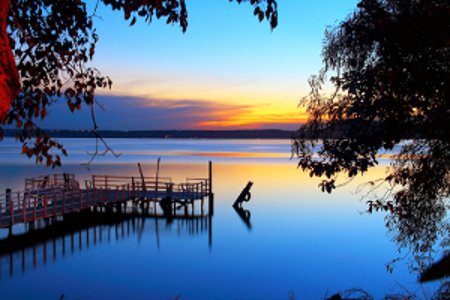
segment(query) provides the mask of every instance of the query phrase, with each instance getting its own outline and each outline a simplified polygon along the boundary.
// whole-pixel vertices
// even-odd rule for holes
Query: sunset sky
[[[140,20],[132,27],[124,22],[122,12],[114,12],[108,7],[100,6],[95,22],[100,39],[97,46],[96,55],[92,65],[111,77],[114,83],[112,90],[103,90],[98,93],[98,101],[105,107],[105,111],[97,110],[100,129],[232,129],[269,128],[296,129],[307,117],[297,106],[299,99],[309,93],[308,78],[320,70],[323,35],[326,26],[335,25],[353,11],[357,0],[279,0],[279,26],[272,32],[267,22],[259,23],[252,13],[252,7],[248,4],[231,3],[227,0],[186,0],[190,23],[185,35],[178,26],[166,25],[164,21],[155,20],[149,25]],[[84,129],[91,123],[79,122],[89,118],[87,112],[79,112],[72,116],[59,105],[55,105],[43,128]]]

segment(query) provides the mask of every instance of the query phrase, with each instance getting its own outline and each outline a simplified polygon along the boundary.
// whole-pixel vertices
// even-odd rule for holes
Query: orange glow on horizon
[[[290,153],[281,153],[259,152],[192,152],[190,153],[181,153],[188,156],[214,157],[233,158],[288,158],[291,156]]]
[[[269,128],[292,127],[299,126],[307,121],[308,116],[304,111],[300,111],[283,107],[272,106],[268,108],[262,107],[253,107],[234,110],[232,114],[225,112],[216,112],[208,115],[208,120],[199,122],[194,126],[204,129],[218,129],[233,128],[246,129]]]
[[[109,95],[113,97],[129,97],[132,101],[134,109],[161,110],[161,116],[167,116],[168,120],[176,118],[175,124],[186,120],[183,124],[183,128],[206,130],[260,129],[283,129],[296,130],[302,124],[306,123],[308,119],[308,115],[304,107],[298,107],[298,103],[295,99],[288,101],[282,98],[278,99],[256,101],[252,99],[237,101],[235,96],[225,100],[218,100],[213,97],[209,100],[204,100],[200,98],[184,97],[175,98],[143,97],[124,94],[120,96]]]

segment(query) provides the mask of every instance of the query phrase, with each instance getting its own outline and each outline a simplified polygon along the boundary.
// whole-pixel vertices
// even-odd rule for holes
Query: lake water
[[[134,219],[110,225],[94,225],[80,232],[20,250],[0,255],[0,299],[59,299],[62,294],[67,299],[174,299],[178,296],[182,299],[288,299],[293,295],[298,299],[320,299],[346,289],[362,288],[377,298],[407,290],[421,295],[436,288],[436,284],[418,285],[417,274],[411,274],[407,267],[408,259],[398,261],[391,275],[386,268],[386,263],[405,254],[397,252],[397,246],[391,241],[392,233],[387,232],[383,213],[367,215],[365,204],[355,192],[362,183],[383,176],[388,166],[386,162],[330,195],[318,191],[318,178],[311,178],[296,168],[296,160],[290,160],[290,141],[266,140],[207,140],[109,139],[110,146],[122,155],[117,159],[110,155],[98,158],[89,170],[79,164],[89,160],[86,152],[94,149],[94,141],[87,139],[61,139],[69,151],[69,157],[64,160],[64,166],[55,171],[77,173],[80,180],[87,179],[92,174],[138,175],[137,162],[142,163],[145,176],[154,176],[157,156],[162,158],[160,175],[172,177],[174,181],[182,181],[187,177],[207,177],[207,161],[213,161],[214,217],[203,222],[177,221],[169,224],[163,219]],[[23,189],[24,178],[53,172],[20,156],[20,146],[7,137],[0,145],[0,189]],[[249,225],[244,222],[232,207],[234,201],[248,181],[253,181],[252,199],[243,206],[251,213]],[[0,234],[4,237],[7,231],[3,229]],[[20,227],[14,229],[19,235]]]

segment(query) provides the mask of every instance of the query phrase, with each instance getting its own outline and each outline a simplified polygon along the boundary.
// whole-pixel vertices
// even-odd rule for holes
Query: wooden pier
[[[16,224],[31,223],[87,210],[100,210],[113,209],[120,212],[126,209],[128,204],[146,206],[150,209],[149,202],[164,203],[166,208],[165,212],[166,216],[168,207],[171,214],[176,214],[178,209],[182,207],[186,210],[190,209],[194,211],[194,202],[199,202],[203,213],[204,200],[208,197],[208,213],[213,215],[213,197],[211,181],[212,174],[210,161],[208,178],[188,178],[184,183],[174,183],[170,177],[158,177],[130,176],[92,175],[91,179],[84,182],[84,189],[74,174],[55,174],[26,179],[24,191],[12,191],[8,189],[5,193],[0,194],[0,228],[11,228]]]

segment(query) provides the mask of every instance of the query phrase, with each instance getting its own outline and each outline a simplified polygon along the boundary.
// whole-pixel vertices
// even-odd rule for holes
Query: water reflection
[[[253,182],[249,181],[240,194],[234,203],[233,206],[234,209],[238,215],[250,231],[252,227],[250,220],[251,214],[249,210],[244,209],[242,205],[244,201],[246,202],[250,201],[251,197],[251,195],[250,190],[253,185]]]
[[[435,280],[450,276],[450,254],[447,254],[447,255],[437,262],[433,264],[421,274],[420,281],[423,282]]]
[[[251,214],[251,212],[250,211],[237,206],[233,205],[233,207],[236,212],[241,219],[247,227],[250,231],[252,227],[252,225],[250,220]]]
[[[144,209],[137,207],[133,207],[126,211],[87,211],[66,215],[62,218],[55,218],[22,225],[20,233],[0,239],[0,279],[7,273],[11,278],[19,269],[22,273],[26,271],[59,259],[64,259],[67,255],[81,252],[95,246],[136,236],[138,243],[142,240],[144,234],[154,234],[156,246],[159,250],[161,242],[161,234],[174,234],[180,236],[197,236],[208,235],[208,245],[212,246],[212,215],[185,210],[181,213],[172,211],[170,218],[166,218],[165,212],[161,214],[155,202],[153,209]]]
[[[411,271],[420,274],[437,259],[448,252],[450,245],[450,226],[447,214],[449,206],[449,184],[447,159],[440,160],[432,155],[421,157],[413,161],[408,161],[401,156],[395,161],[398,165],[394,167],[394,172],[388,176],[391,183],[390,189],[385,197],[374,200],[373,206],[389,212],[385,219],[387,228],[393,240],[400,250],[411,253],[408,264]],[[399,259],[395,259],[387,265],[388,270],[392,271],[395,264]],[[441,148],[438,152],[449,154],[447,150]],[[401,183],[401,187],[397,186]]]
[[[361,216],[358,212],[366,209],[365,203],[358,201],[360,195],[353,195],[357,185],[384,176],[386,164],[372,170],[331,195],[321,193],[317,188],[317,182],[295,168],[291,161],[277,162],[249,159],[237,162],[233,157],[215,163],[214,174],[215,209],[214,222],[208,222],[209,229],[196,232],[197,221],[200,229],[203,221],[175,219],[169,224],[159,205],[157,207],[161,214],[159,218],[134,218],[135,228],[133,232],[133,220],[111,225],[106,224],[89,227],[89,232],[81,231],[82,251],[79,255],[79,232],[74,232],[74,255],[71,255],[70,234],[55,237],[57,258],[53,264],[53,239],[46,239],[46,268],[42,267],[44,242],[35,244],[37,268],[33,271],[32,245],[16,249],[12,254],[14,276],[9,280],[10,252],[1,255],[2,275],[0,294],[5,299],[28,298],[57,299],[59,295],[52,294],[52,289],[43,288],[50,282],[60,284],[67,298],[88,299],[102,290],[102,298],[121,298],[172,299],[179,291],[182,299],[213,299],[219,295],[225,299],[285,299],[290,290],[301,299],[323,299],[325,291],[337,291],[353,287],[362,287],[380,300],[387,291],[414,290],[423,289],[417,282],[417,277],[406,269],[403,262],[398,262],[394,274],[387,274],[384,264],[396,255],[396,245],[387,240],[383,214]],[[205,173],[205,163],[191,158],[179,157],[181,162],[164,158],[160,176],[171,176],[174,181],[182,181],[187,177],[202,177]],[[19,165],[1,161],[0,180],[3,191],[6,187],[19,188],[23,186],[23,178],[49,172],[30,163]],[[136,164],[112,161],[93,165],[92,173],[132,176],[136,173]],[[250,203],[243,203],[242,209],[231,209],[233,202],[249,179],[255,182]],[[90,178],[91,174],[77,164],[66,164],[59,172],[78,173],[81,180]],[[128,140],[137,149],[145,149],[158,145],[162,148],[174,148],[159,141],[147,146],[146,141]],[[145,174],[154,174],[154,156],[144,157],[138,158],[143,165]],[[25,251],[25,273],[21,277],[22,251]],[[439,283],[434,282],[424,285],[427,290],[435,289]],[[63,236],[65,240],[65,259],[61,259]],[[204,147],[197,141],[183,141],[193,146]],[[228,141],[222,146],[232,150],[234,143]],[[214,249],[208,249],[207,242],[211,242],[214,233]],[[251,235],[247,230],[246,220],[252,225]],[[89,252],[87,246],[86,235],[89,235]],[[109,227],[111,244],[107,242]],[[76,141],[66,141],[77,147]],[[183,214],[183,207],[175,212]],[[25,283],[28,289],[20,289]],[[97,237],[94,248],[94,233]],[[230,277],[234,283],[230,286]],[[40,297],[33,296],[39,292]]]
[[[434,260],[447,251],[449,246],[449,223],[446,217],[447,211],[445,202],[448,199],[437,199],[416,193],[412,195],[409,200],[402,199],[402,202],[407,201],[409,205],[404,205],[400,201],[394,206],[393,211],[386,216],[386,226],[393,240],[400,250],[406,251],[412,254],[410,256],[409,267],[412,272],[421,273],[432,264]],[[395,263],[400,259],[395,259],[387,265],[389,271],[393,270]]]

